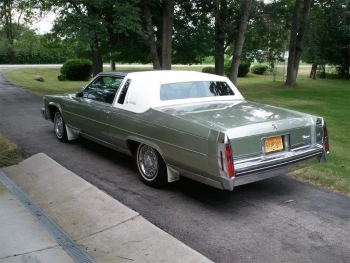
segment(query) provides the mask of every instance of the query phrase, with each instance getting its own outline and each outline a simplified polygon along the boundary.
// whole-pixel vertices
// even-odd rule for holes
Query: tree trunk
[[[174,6],[175,0],[163,0],[162,11],[162,26],[163,24],[162,33],[162,60],[161,64],[163,69],[171,70],[172,48],[172,40],[173,30],[174,10]]]
[[[153,27],[152,17],[147,0],[145,0],[143,4],[144,4],[144,13],[146,25],[148,36],[149,43],[150,49],[150,57],[153,65],[153,69],[161,69],[160,61],[158,55],[156,44],[155,35]]]
[[[293,16],[292,26],[291,33],[289,50],[289,54],[287,70],[287,76],[285,85],[293,87],[297,85],[296,81],[298,72],[301,55],[304,35],[305,35],[306,28],[308,15],[310,8],[312,0],[296,0]],[[303,4],[302,14],[300,15],[301,5]]]
[[[224,74],[224,63],[225,41],[225,31],[227,15],[227,1],[225,0],[216,0],[215,21],[215,37],[216,41],[215,46],[215,74],[223,76]]]
[[[92,54],[93,70],[93,77],[97,75],[99,73],[103,71],[103,63],[102,56],[99,50],[97,45],[95,43],[95,45],[91,47]]]
[[[303,45],[303,41],[305,34],[307,26],[307,21],[309,12],[311,5],[312,0],[304,0],[304,3],[301,17],[300,21],[299,30],[297,37],[295,54],[294,67],[294,72],[296,72],[296,77],[297,77],[301,56]]]
[[[316,75],[318,63],[317,62],[313,62],[311,72],[310,70],[310,74],[309,78],[316,79]]]
[[[295,86],[296,84],[296,73],[294,70],[295,54],[296,46],[296,42],[298,31],[300,17],[301,1],[303,0],[296,0],[295,3],[292,20],[292,25],[290,38],[289,53],[287,68],[287,76],[285,85],[291,86]]]
[[[115,71],[116,69],[115,60],[113,59],[110,60],[110,65],[111,71]]]
[[[238,37],[235,42],[235,46],[232,59],[232,65],[231,65],[229,77],[233,84],[237,85],[238,70],[239,68],[240,58],[244,43],[245,39],[245,34],[247,27],[250,12],[252,4],[252,0],[245,0],[243,4],[243,14],[242,14],[239,26]]]
[[[8,52],[9,64],[14,64],[15,62],[15,58],[14,60],[15,56],[15,53],[13,49],[13,48],[12,44],[8,49]]]
[[[4,1],[3,6],[3,11],[2,9],[4,20],[5,18],[4,28],[6,33],[6,37],[8,41],[9,46],[7,51],[9,60],[9,64],[14,64],[14,55],[15,53],[13,48],[14,42],[13,28],[12,19],[12,1]]]

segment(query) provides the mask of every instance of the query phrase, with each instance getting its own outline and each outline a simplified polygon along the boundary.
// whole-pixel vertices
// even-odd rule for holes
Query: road
[[[215,262],[304,262],[350,262],[350,198],[324,189],[283,176],[235,188],[233,192],[218,190],[184,178],[166,188],[158,190],[147,187],[140,180],[133,159],[83,139],[64,144],[57,141],[53,129],[53,124],[40,117],[42,99],[12,85],[3,78],[0,71],[0,133],[18,145],[28,154],[43,152],[59,163],[139,213],[151,222]]]

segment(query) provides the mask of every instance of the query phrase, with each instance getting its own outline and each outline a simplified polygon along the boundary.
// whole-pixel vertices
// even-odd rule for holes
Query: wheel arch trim
[[[50,102],[48,105],[47,109],[48,111],[48,117],[49,115],[51,120],[53,123],[54,117],[54,111],[51,111],[51,110],[53,107],[59,110],[62,115],[62,109],[59,103],[54,102]]]
[[[135,146],[131,146],[129,142],[135,142],[139,144],[144,144],[149,146],[153,148],[157,151],[164,162],[166,166],[167,170],[167,178],[169,183],[174,182],[180,179],[180,175],[178,171],[169,165],[166,161],[160,147],[155,143],[149,140],[141,138],[134,136],[128,136],[126,141],[129,149],[133,157],[136,158],[135,151],[138,147],[137,146],[134,150],[133,147]]]
[[[135,157],[135,152],[131,151],[133,150],[130,145],[130,142],[136,142],[140,144],[145,144],[152,147],[153,148],[159,153],[165,163],[166,163],[166,160],[164,158],[163,153],[159,146],[155,143],[149,140],[142,138],[134,136],[128,136],[126,140],[127,144],[128,147],[132,155]]]

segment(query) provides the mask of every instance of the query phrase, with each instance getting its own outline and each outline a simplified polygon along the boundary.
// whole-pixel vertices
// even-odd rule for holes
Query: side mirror
[[[80,91],[76,92],[76,97],[81,98],[83,97],[83,91]]]

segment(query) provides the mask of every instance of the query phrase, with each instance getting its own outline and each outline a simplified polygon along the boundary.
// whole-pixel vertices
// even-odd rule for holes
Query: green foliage
[[[265,73],[268,68],[268,66],[267,65],[257,64],[258,65],[254,65],[251,69],[251,72],[255,74],[262,75]]]
[[[27,37],[25,33],[30,32],[29,28],[33,23],[41,14],[40,8],[42,4],[42,1],[33,0],[29,0],[25,1],[21,0],[8,0],[4,1],[0,1],[0,53],[7,54],[8,63],[14,63],[15,45],[17,40],[23,38]],[[23,32],[25,28],[27,32]],[[27,42],[30,44],[30,41]]]
[[[241,60],[239,66],[238,73],[238,77],[245,77],[249,72],[249,71],[251,64],[249,61]],[[226,61],[224,65],[224,73],[228,76],[229,76],[231,65],[231,61]]]
[[[74,58],[74,43],[68,40],[64,40],[57,38],[50,34],[41,35],[37,35],[33,30],[21,25],[17,25],[16,32],[11,54],[8,51],[7,41],[5,37],[0,39],[0,64],[12,64],[10,63],[19,64],[59,64],[64,63],[67,59]],[[0,37],[5,33],[0,29]]]
[[[121,0],[117,1],[103,0],[78,0],[74,1],[48,1],[47,10],[56,9],[57,16],[53,27],[53,31],[60,39],[70,39],[74,41],[80,57],[90,56],[93,49],[95,54],[101,55],[106,60],[112,59],[109,54],[113,56],[115,52],[125,51],[126,47],[131,46],[130,36],[137,32],[141,35],[145,35],[141,30],[141,11],[138,0]],[[132,55],[136,53],[144,55],[146,52],[140,53],[137,43],[143,43],[138,39],[139,42],[135,41],[133,47],[128,49],[128,53],[122,53]],[[94,56],[93,61],[95,66],[102,62],[99,56]]]
[[[203,73],[206,73],[215,74],[215,68],[213,67],[204,67],[202,70]]]
[[[350,5],[348,0],[315,0],[310,11],[308,29],[305,40],[302,56],[303,61],[310,63],[315,63],[324,67],[325,64],[332,65],[337,68],[337,74],[341,77],[349,78],[350,56],[350,28],[349,24],[350,16]],[[322,72],[322,78],[329,74]]]
[[[175,11],[174,22],[174,27],[176,30],[174,31],[173,42],[172,46],[174,51],[172,59],[173,63],[184,64],[195,64],[202,63],[205,58],[211,54],[213,45],[215,46],[213,34],[213,29],[211,26],[211,17],[207,14],[213,11],[212,1],[195,0],[197,1],[178,1],[177,6],[178,9]]]
[[[205,57],[203,61],[203,64],[214,64],[215,62],[214,56],[207,56],[209,57]]]
[[[238,76],[239,77],[245,77],[249,72],[249,71],[251,64],[249,61],[241,61],[239,65]]]
[[[68,59],[67,54],[55,54],[51,55],[43,53],[33,52],[23,53],[25,52],[14,53],[12,63],[17,64],[59,64],[63,63]],[[11,64],[10,59],[8,54],[7,53],[0,54],[0,64]]]
[[[90,60],[84,59],[70,59],[72,60],[67,60],[63,65],[60,70],[61,74],[65,76],[67,80],[80,81],[88,80],[91,76],[93,70],[92,63]]]
[[[64,75],[58,75],[57,78],[59,81],[65,81],[66,80],[66,76]]]
[[[280,55],[287,49],[290,33],[292,15],[295,1],[287,0],[280,0],[278,1],[253,1],[253,6],[250,17],[250,21],[245,34],[245,41],[241,57],[242,59],[252,61],[255,59],[260,63],[279,60]]]

